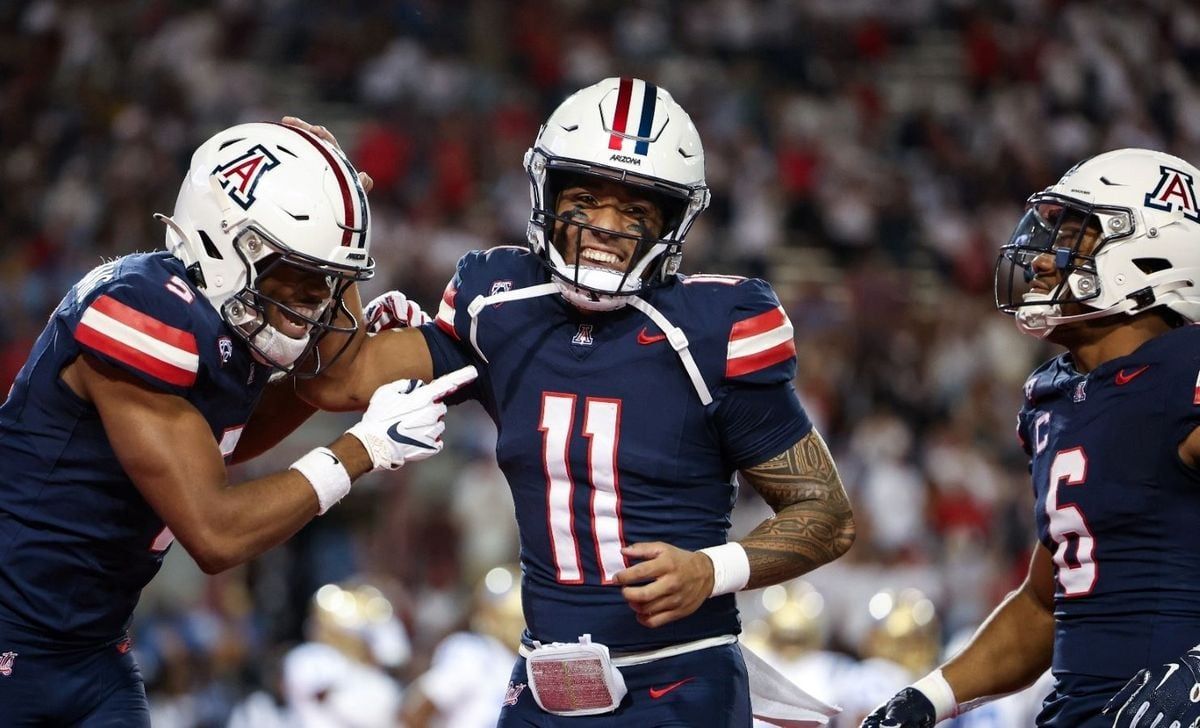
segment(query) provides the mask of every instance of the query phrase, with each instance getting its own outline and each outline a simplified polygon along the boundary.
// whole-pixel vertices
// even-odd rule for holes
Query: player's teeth
[[[616,255],[608,252],[591,249],[586,249],[582,252],[581,257],[598,262],[605,263],[615,263],[619,260]]]

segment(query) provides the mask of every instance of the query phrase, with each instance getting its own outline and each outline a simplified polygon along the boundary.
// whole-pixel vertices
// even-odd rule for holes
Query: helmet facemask
[[[1014,315],[1021,331],[1045,338],[1060,322],[1098,317],[1107,312],[1064,313],[1064,306],[1076,305],[1089,308],[1102,294],[1101,278],[1097,267],[1097,257],[1103,245],[1127,234],[1102,237],[1101,217],[1129,213],[1111,209],[1105,210],[1052,194],[1039,194],[1030,198],[1026,211],[1009,240],[1001,249],[996,261],[994,287],[996,305],[1000,311]],[[1035,263],[1041,256],[1049,256],[1057,275],[1051,284],[1036,268]],[[1124,231],[1132,230],[1132,217],[1129,224],[1121,226]]]
[[[545,205],[533,210],[531,224],[541,226],[543,240],[551,241],[538,252],[555,281],[561,284],[564,295],[576,305],[589,310],[609,310],[623,305],[623,298],[643,290],[663,285],[677,269],[683,243],[675,237],[688,203],[681,190],[666,190],[661,183],[646,182],[591,172],[584,174],[561,171],[548,171],[545,189]],[[559,211],[561,193],[575,187],[587,188],[607,181],[622,185],[636,198],[657,208],[660,223],[657,232],[641,222],[633,222],[624,230],[615,230],[589,222],[588,212],[582,209]],[[632,249],[624,261],[612,261],[617,267],[591,257],[604,255],[592,246],[589,257],[585,257],[585,236],[589,231],[599,239],[615,242],[605,247],[625,249],[632,242]]]
[[[348,347],[357,328],[357,322],[344,302],[345,291],[355,282],[368,279],[373,271],[333,265],[291,249],[251,222],[234,234],[234,249],[245,268],[246,285],[223,302],[219,312],[232,330],[247,344],[256,360],[284,374],[291,374],[301,378],[310,378],[337,360]],[[295,279],[315,274],[324,276],[329,295],[319,303],[304,304],[288,303],[273,297],[263,290],[272,278]],[[331,332],[345,335],[344,343],[333,356],[323,363],[316,348],[322,337]],[[271,309],[278,310],[284,322],[306,329],[300,336],[289,335],[270,323]],[[335,324],[339,317],[346,325]]]

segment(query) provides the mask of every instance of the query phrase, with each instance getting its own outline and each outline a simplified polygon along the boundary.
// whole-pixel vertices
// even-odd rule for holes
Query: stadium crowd
[[[1200,7],[1166,0],[1096,3],[1055,0],[813,0],[663,0],[615,5],[574,0],[500,0],[306,3],[299,0],[145,1],[32,0],[0,7],[0,323],[0,385],[6,390],[58,295],[102,259],[162,247],[163,229],[148,212],[169,212],[191,149],[221,125],[295,114],[333,129],[355,164],[372,176],[373,250],[379,269],[364,298],[397,288],[432,312],[460,254],[499,244],[523,244],[529,209],[528,184],[519,162],[544,116],[572,89],[618,73],[654,79],[689,110],[703,136],[713,203],[689,237],[682,269],[763,276],[774,283],[796,328],[801,399],[834,451],[858,519],[858,540],[847,556],[810,576],[835,619],[823,637],[828,649],[862,657],[873,620],[868,604],[880,589],[918,587],[936,608],[942,644],[974,625],[1023,576],[1033,514],[1026,463],[1012,433],[1023,377],[1052,351],[1021,335],[991,303],[992,264],[1029,191],[1050,185],[1075,159],[1110,148],[1145,146],[1200,160]],[[247,567],[205,578],[178,548],[143,598],[133,635],[159,726],[219,726],[253,690],[282,695],[277,673],[284,650],[306,638],[306,618],[319,586],[348,580],[369,581],[389,597],[403,630],[389,637],[382,664],[405,686],[425,670],[440,639],[467,624],[472,588],[489,570],[518,556],[510,498],[493,460],[494,432],[481,410],[452,411],[443,456],[372,480],[288,543]],[[271,456],[243,467],[246,476],[279,468],[350,422],[320,414]],[[735,512],[735,532],[759,522],[766,506],[745,495]],[[771,610],[752,592],[742,595],[747,623]]]

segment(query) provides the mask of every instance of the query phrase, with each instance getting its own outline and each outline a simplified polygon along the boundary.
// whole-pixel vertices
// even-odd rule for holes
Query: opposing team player
[[[1068,351],[1041,366],[1028,378],[1017,430],[1029,458],[1037,502],[1038,539],[1025,583],[997,608],[963,652],[880,707],[863,726],[928,726],[990,698],[1020,689],[1052,666],[1054,687],[1037,719],[1038,726],[1071,727],[1191,724],[1200,714],[1200,672],[1189,649],[1200,641],[1200,528],[1200,328],[1189,325],[1200,319],[1200,216],[1195,188],[1200,171],[1182,159],[1154,151],[1124,148],[1083,161],[1043,192],[1036,194],[997,262],[997,303],[1024,331],[1064,346]]]
[[[271,377],[317,373],[322,362],[312,348],[334,325],[347,286],[372,276],[367,203],[357,173],[337,149],[305,130],[273,124],[246,124],[220,132],[197,149],[168,224],[168,252],[129,255],[99,266],[73,287],[53,313],[0,411],[0,709],[4,725],[149,725],[145,693],[125,633],[140,591],[157,571],[170,544],[177,538],[207,573],[222,571],[279,543],[346,494],[353,479],[375,468],[393,468],[438,452],[444,405],[436,401],[470,373],[415,389],[400,382],[378,389],[361,422],[326,448],[317,448],[281,472],[237,485],[228,483],[225,463],[262,451],[300,420],[277,421],[273,395],[255,408]],[[290,381],[279,389],[290,399]]]
[[[514,688],[501,715],[501,726],[544,724],[548,715],[596,715],[594,725],[750,725],[746,667],[735,640],[739,627],[733,591],[783,582],[834,559],[849,547],[854,533],[850,507],[826,446],[809,421],[792,386],[796,363],[791,324],[771,288],[761,280],[678,273],[686,233],[709,202],[700,139],[687,113],[662,89],[642,80],[611,78],[573,94],[551,114],[525,158],[533,202],[528,248],[504,247],[465,255],[445,293],[435,324],[366,340],[354,356],[301,390],[315,402],[365,399],[374,383],[401,375],[425,378],[474,364],[482,374],[468,394],[481,402],[499,426],[498,460],[512,488],[520,531],[527,640],[512,676]],[[726,543],[737,471],[777,512],[739,543]]]

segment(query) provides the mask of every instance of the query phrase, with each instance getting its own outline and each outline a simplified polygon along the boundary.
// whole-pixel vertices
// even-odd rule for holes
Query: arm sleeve
[[[194,328],[194,314],[189,307],[195,305],[210,305],[204,300],[193,298],[189,301],[168,289],[168,283],[141,276],[117,277],[86,291],[82,300],[68,312],[60,314],[80,349],[134,375],[155,388],[183,396],[195,384],[200,368],[200,355]]]
[[[749,279],[735,286],[737,296],[731,310],[724,376],[724,382],[735,386],[749,384],[765,385],[792,381],[796,374],[796,353],[792,324],[774,292],[766,282],[759,279]]]
[[[470,316],[464,301],[470,301],[474,296],[472,283],[477,276],[473,275],[479,256],[476,251],[465,255],[459,260],[455,274],[445,288],[437,313],[432,322],[419,327],[426,340],[431,355],[435,377],[454,371],[468,365],[474,365],[482,372],[485,365],[470,344]],[[476,384],[472,383],[456,392],[445,400],[452,404],[476,398],[477,394]]]
[[[759,464],[787,449],[809,433],[813,427],[790,381],[766,385],[742,385],[731,387],[719,403],[715,412],[714,423],[718,430],[726,459],[740,470]]]

